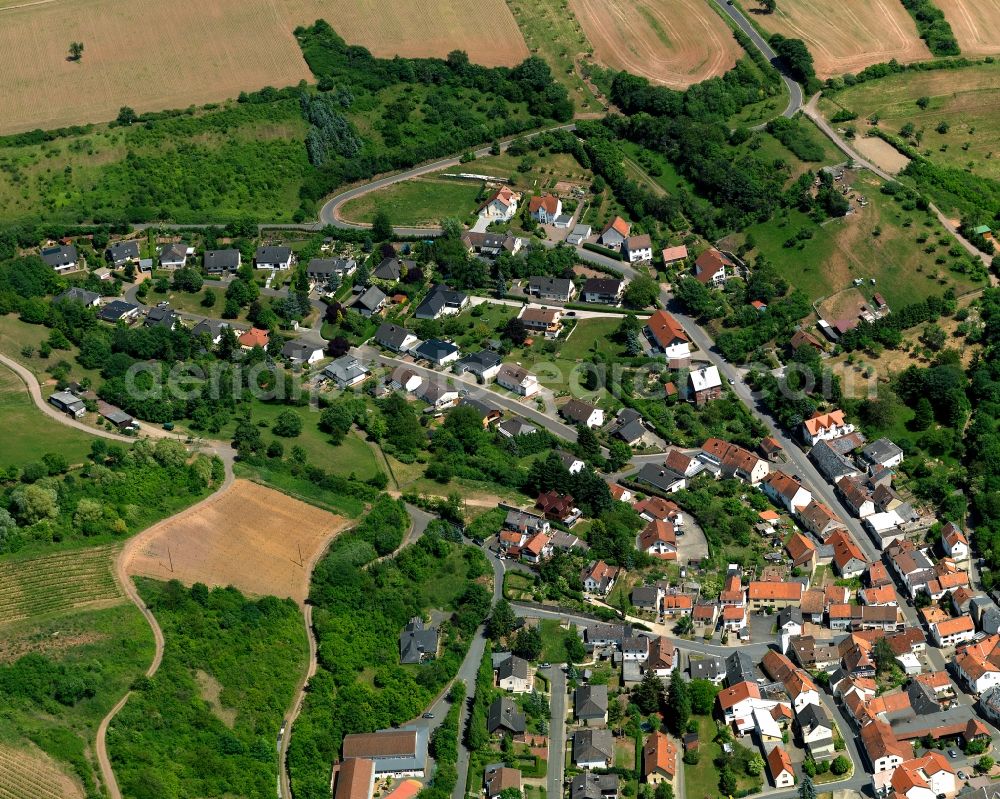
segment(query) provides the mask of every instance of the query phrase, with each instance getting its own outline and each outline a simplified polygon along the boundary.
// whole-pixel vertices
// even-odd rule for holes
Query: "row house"
[[[788,651],[793,659],[801,667],[810,671],[820,670],[827,671],[837,666],[840,660],[840,653],[837,644],[828,639],[817,639],[811,635],[799,635],[790,637],[788,644]]]
[[[972,640],[976,633],[974,624],[970,616],[961,616],[936,623],[930,625],[930,631],[933,639],[937,646],[941,647],[957,645]]]
[[[974,694],[981,694],[1000,685],[1000,634],[993,634],[979,641],[958,647],[954,660],[955,671],[961,682]]]
[[[797,514],[802,509],[809,505],[812,500],[812,495],[800,482],[793,477],[782,472],[775,471],[766,475],[761,484],[762,491],[775,503],[782,506],[790,513]]]
[[[798,582],[773,582],[753,581],[748,585],[747,596],[748,605],[751,611],[757,611],[767,608],[781,608],[789,606],[796,606],[800,604],[804,586]]]
[[[845,530],[837,530],[826,541],[826,545],[833,547],[833,563],[841,577],[848,579],[861,576],[864,572],[868,565],[868,561],[850,533]]]
[[[881,721],[873,721],[861,728],[860,736],[862,744],[873,774],[893,770],[912,757],[912,746],[901,742],[897,739],[888,723]]]
[[[828,612],[830,628],[836,630],[872,630],[895,631],[901,629],[903,625],[899,620],[898,608],[894,606],[879,606],[840,604],[830,605]]]
[[[814,542],[796,530],[785,544],[785,551],[790,557],[793,568],[800,568],[811,574],[815,568],[817,560],[816,546]]]
[[[886,550],[884,556],[889,566],[906,588],[911,598],[915,597],[918,592],[926,589],[928,582],[937,577],[930,559],[925,552],[916,548],[915,543],[906,539],[892,542]]]
[[[766,460],[735,444],[730,446],[722,458],[721,463],[722,474],[726,477],[733,477],[756,487],[770,473],[770,466]]]
[[[865,481],[858,477],[846,476],[836,482],[837,492],[844,504],[854,516],[864,519],[876,513],[876,508],[873,496],[867,487]]]
[[[799,520],[806,529],[824,541],[837,530],[843,530],[847,528],[841,519],[825,504],[814,499],[799,512]]]
[[[878,607],[879,606],[887,606],[898,607],[898,597],[895,588],[891,585],[886,585],[877,587],[859,589],[858,594],[859,601],[866,606]]]

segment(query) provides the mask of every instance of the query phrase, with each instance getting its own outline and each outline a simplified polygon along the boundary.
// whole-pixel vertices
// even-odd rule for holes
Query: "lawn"
[[[428,607],[436,609],[442,609],[451,607],[453,602],[460,596],[467,586],[468,563],[465,557],[465,547],[453,547],[439,564],[436,570],[437,576],[436,580],[419,585],[419,599],[421,607]]]
[[[472,173],[486,175],[508,180],[514,188],[520,191],[541,191],[554,189],[556,183],[562,181],[587,186],[593,180],[593,173],[580,165],[573,155],[566,153],[549,153],[543,150],[522,156],[505,153],[483,157],[471,162],[448,168],[442,174]]]
[[[20,378],[7,367],[0,365],[0,441],[4,442],[0,450],[0,468],[39,460],[45,453],[59,453],[71,464],[82,463],[89,452],[92,436],[51,419],[36,408]]]
[[[236,476],[263,483],[291,496],[329,511],[351,517],[359,517],[364,510],[365,506],[364,502],[356,498],[342,495],[316,485],[305,477],[290,474],[287,470],[269,468],[266,464],[258,466],[237,462],[234,467]]]
[[[982,285],[948,268],[960,259],[948,252],[958,244],[929,213],[915,209],[906,211],[898,201],[879,192],[881,182],[872,176],[862,175],[855,180],[852,188],[867,198],[870,204],[847,217],[827,221],[819,227],[805,215],[794,209],[779,214],[769,221],[748,228],[756,243],[754,254],[764,254],[792,285],[803,290],[813,301],[851,286],[855,277],[866,281],[866,291],[880,291],[892,307],[898,308],[933,295],[940,295],[951,285],[959,296]],[[811,233],[811,237],[786,247],[801,230]],[[875,278],[875,286],[867,282],[869,278]]]
[[[466,220],[475,212],[478,198],[484,186],[478,181],[468,181],[452,178],[420,177],[390,185],[385,188],[365,194],[349,201],[342,206],[341,212],[344,219],[356,222],[371,222],[378,211],[383,210],[388,213],[391,223],[397,226],[432,226],[440,224],[443,219],[453,217]]]
[[[99,372],[85,369],[76,362],[75,357],[77,350],[72,344],[68,350],[54,350],[48,359],[41,358],[38,353],[38,346],[47,339],[51,331],[45,326],[26,323],[13,315],[0,316],[0,352],[22,364],[38,377],[39,381],[43,385],[52,378],[45,371],[62,360],[71,365],[69,379],[78,381],[88,377],[96,384],[100,383]],[[33,353],[27,358],[21,353],[24,346],[30,347]]]
[[[791,167],[789,182],[810,170],[817,172],[822,166],[842,162],[844,159],[839,150],[819,131],[811,120],[801,115],[794,120],[798,124],[800,133],[804,140],[819,147],[824,155],[820,161],[803,161],[776,138],[765,131],[757,131],[743,144],[736,149],[740,152],[754,155],[766,163],[780,161]]]
[[[567,657],[565,645],[565,639],[568,631],[562,628],[559,621],[555,619],[541,619],[539,626],[543,646],[540,658],[543,662],[556,663],[563,663],[567,661]]]
[[[179,291],[170,291],[164,294],[151,290],[147,295],[146,300],[153,304],[163,301],[169,302],[172,308],[179,312],[220,319],[225,306],[225,289],[206,283],[201,291],[194,293]],[[206,292],[211,292],[216,298],[215,304],[210,308],[203,306],[202,301]],[[241,318],[245,318],[245,310],[241,308]],[[227,320],[231,322],[236,320]]]
[[[534,585],[534,581],[532,577],[515,571],[510,571],[504,573],[503,592],[504,597],[511,601],[519,601],[532,599],[532,589]]]
[[[1000,179],[1000,151],[1000,116],[995,112],[1000,105],[1000,62],[953,70],[902,73],[850,87],[823,99],[820,107],[828,118],[841,109],[848,109],[859,116],[854,123],[861,131],[867,126],[866,121],[873,113],[880,117],[879,128],[897,135],[904,124],[911,122],[922,135],[918,147],[924,155],[943,166],[967,169],[980,176]],[[929,98],[926,108],[918,107],[917,100],[923,97]],[[941,121],[948,124],[948,130],[942,134],[937,129]]]
[[[692,719],[698,722],[700,742],[699,748],[700,756],[698,764],[694,765],[685,764],[683,768],[686,794],[691,799],[719,795],[719,769],[715,764],[715,759],[723,757],[722,747],[714,740],[717,734],[716,722],[709,716],[692,716]],[[738,796],[760,789],[760,779],[747,776],[738,761],[742,761],[741,755],[751,754],[741,744],[733,742],[735,752],[725,757],[733,762],[733,771],[737,781]]]

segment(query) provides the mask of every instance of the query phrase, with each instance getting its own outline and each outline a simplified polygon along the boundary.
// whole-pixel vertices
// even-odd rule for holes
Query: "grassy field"
[[[507,5],[531,52],[544,58],[550,65],[557,80],[567,87],[571,98],[582,113],[595,113],[604,110],[604,104],[599,94],[582,78],[578,64],[582,58],[587,57],[593,50],[576,18],[569,8],[568,0],[561,0],[557,3],[535,3],[528,0],[506,0]]]
[[[430,177],[421,177],[391,185],[383,189],[365,194],[349,201],[342,206],[341,214],[344,219],[355,222],[371,222],[380,209],[387,212],[393,225],[402,226],[425,227],[439,225],[446,217],[456,217],[466,222],[476,210],[476,201],[482,189],[482,183],[453,179]]]
[[[593,173],[588,169],[584,169],[570,153],[531,153],[526,156],[517,156],[503,153],[479,158],[472,162],[442,170],[446,174],[455,174],[463,172],[489,175],[507,179],[515,189],[522,192],[526,190],[535,191],[553,190],[558,182],[562,181],[586,187],[593,180]]]
[[[559,621],[555,619],[542,619],[539,623],[543,647],[540,659],[545,662],[554,663],[563,663],[567,661],[565,642],[567,631],[562,628]]]
[[[58,423],[43,414],[36,408],[20,378],[5,366],[0,365],[0,441],[4,442],[0,450],[0,468],[39,460],[45,453],[60,453],[71,464],[81,463],[89,452],[92,437],[81,431]]]
[[[316,485],[303,476],[295,476],[283,469],[270,468],[266,465],[260,466],[253,466],[238,462],[234,465],[236,476],[265,484],[308,503],[332,512],[354,517],[360,516],[365,506],[361,500],[339,494]]]
[[[0,561],[0,625],[53,613],[88,607],[116,604],[124,601],[124,597],[113,575],[113,561],[119,547],[113,545],[64,551],[27,557],[9,556]]]
[[[898,307],[944,291],[950,285],[959,295],[981,285],[947,268],[954,259],[947,254],[954,240],[933,217],[918,210],[904,211],[895,200],[879,193],[877,180],[871,177],[858,177],[853,188],[868,198],[870,204],[853,215],[817,226],[804,215],[794,210],[748,230],[756,241],[756,252],[763,254],[782,272],[792,285],[804,290],[813,300],[850,287],[854,278],[876,278],[875,289],[883,294],[891,306]],[[812,230],[813,236],[792,248],[783,245],[801,230]],[[936,264],[937,257],[945,257],[945,264]],[[926,236],[926,242],[916,241]]]
[[[821,101],[821,108],[828,117],[841,108],[849,109],[859,116],[856,125],[862,130],[866,127],[865,120],[875,113],[879,116],[879,128],[896,135],[905,124],[912,123],[921,135],[918,149],[933,161],[944,166],[969,169],[975,174],[1000,180],[1000,116],[995,112],[1000,105],[1000,62],[960,69],[898,74],[845,89]],[[925,109],[917,105],[917,100],[924,97],[930,100]],[[937,132],[942,121],[948,125],[946,132]]]
[[[847,0],[836,5],[799,0],[783,0],[772,14],[753,15],[754,21],[769,33],[778,33],[803,40],[813,56],[817,75],[821,78],[859,71],[866,66],[895,59],[904,63],[931,58],[930,52],[918,36],[915,23],[901,4],[892,0]],[[756,8],[756,2],[746,2],[747,8]]]
[[[0,72],[5,75],[5,111],[0,133],[111,120],[125,104],[141,112],[221,101],[266,86],[285,87],[312,78],[292,32],[297,27],[327,16],[347,42],[368,47],[377,55],[440,56],[458,48],[469,53],[471,60],[488,65],[515,65],[529,55],[514,19],[501,0],[491,0],[486,5],[470,0],[444,0],[419,6],[398,1],[376,9],[363,3],[332,8],[321,0],[295,0],[277,5],[266,0],[216,2],[209,8],[193,0],[180,0],[167,6],[152,0],[137,0],[125,14],[111,1],[68,0],[58,4],[1,1]],[[69,42],[83,41],[85,53],[79,63],[67,60]]]
[[[676,88],[683,88],[711,77],[722,75],[733,66],[743,53],[727,25],[711,6],[698,0],[663,0],[653,3],[641,3],[634,0],[613,0],[603,3],[592,0],[570,0],[569,5],[593,46],[594,56],[599,63],[645,77],[652,81]]]

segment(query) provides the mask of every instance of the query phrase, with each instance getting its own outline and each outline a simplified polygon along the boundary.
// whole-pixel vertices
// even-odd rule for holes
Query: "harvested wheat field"
[[[29,749],[16,748],[0,743],[0,795],[5,799],[83,799],[84,793],[81,786],[73,779],[63,772],[53,759],[40,750],[33,747]]]
[[[110,120],[126,105],[140,111],[161,110],[224,100],[266,86],[284,87],[312,78],[293,34],[295,28],[325,17],[348,42],[365,45],[378,55],[443,56],[453,49],[466,49],[472,60],[489,65],[518,63],[528,55],[524,41],[504,0],[475,3],[470,0],[438,0],[429,4],[356,2],[345,4],[322,0],[220,0],[207,4],[193,0],[133,0],[0,0],[0,60],[5,114],[0,119],[0,133]],[[77,40],[85,46],[80,63],[67,60],[69,43]]]
[[[1000,53],[1000,0],[936,0],[936,4],[944,14],[954,33],[963,55],[973,56],[980,55],[990,55]]]
[[[133,540],[125,556],[124,569],[129,574],[165,580],[177,579],[186,584],[201,582],[211,587],[231,585],[248,594],[289,597],[301,603],[306,599],[312,565],[332,537],[350,524],[348,520],[247,480],[237,480],[221,494],[202,504],[158,524]]]
[[[734,66],[742,51],[726,24],[705,0],[568,0],[593,48],[596,60],[605,65],[620,69],[675,88],[683,88],[711,77],[721,75]]]
[[[895,59],[904,63],[929,59],[932,55],[918,35],[914,21],[898,0],[845,0],[835,3],[810,0],[781,0],[773,14],[758,14],[755,19],[767,30],[803,40],[813,56],[816,74],[822,78],[857,72],[870,65]]]

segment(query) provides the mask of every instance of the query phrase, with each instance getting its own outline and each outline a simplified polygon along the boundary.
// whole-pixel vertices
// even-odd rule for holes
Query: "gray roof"
[[[433,287],[413,314],[416,319],[429,319],[436,318],[445,307],[459,308],[463,305],[467,298],[464,293],[452,289],[445,285],[438,284]]]
[[[107,252],[111,260],[116,264],[124,262],[128,260],[138,260],[140,256],[140,251],[138,242],[134,240],[115,242],[108,247]]]
[[[438,339],[428,339],[420,344],[414,351],[415,355],[420,358],[424,358],[431,361],[437,362],[460,349],[455,344]]]
[[[905,718],[890,719],[890,724],[894,733],[901,739],[910,739],[918,737],[936,727],[966,723],[975,716],[973,708],[967,705],[956,704],[946,710],[922,715],[911,713]]]
[[[76,247],[72,245],[62,245],[51,247],[41,249],[41,257],[48,265],[53,267],[68,263],[75,263],[78,259],[78,255]]]
[[[74,286],[53,298],[54,303],[62,302],[67,300],[76,301],[86,305],[91,305],[100,299],[101,294],[78,287]]]
[[[507,656],[495,665],[498,679],[504,679],[512,677],[523,680],[527,680],[528,676],[528,661],[507,652]]]
[[[498,430],[513,438],[522,435],[534,434],[538,432],[538,428],[521,419],[515,417],[504,421],[498,426]]]
[[[487,725],[488,731],[492,734],[501,729],[517,734],[525,732],[526,726],[525,715],[519,711],[513,700],[506,696],[502,696],[495,700],[490,706],[488,713]]]
[[[561,296],[568,296],[573,286],[571,279],[546,276],[532,276],[528,280],[529,290],[533,293],[542,293],[555,294]]]
[[[574,712],[577,720],[604,719],[608,711],[608,691],[606,685],[586,685],[576,689],[574,700]]]
[[[84,407],[83,401],[74,394],[68,391],[54,392],[49,398],[50,402],[66,408]]]
[[[871,463],[876,464],[880,464],[885,463],[891,459],[902,455],[903,451],[897,445],[887,438],[881,438],[867,445],[862,451],[862,456]]]
[[[161,264],[165,262],[185,262],[187,257],[187,247],[183,242],[166,244],[161,250],[160,255],[160,260]]]
[[[356,261],[353,259],[329,258],[311,258],[307,267],[307,275],[311,277],[318,277],[347,274],[356,268]]]
[[[578,462],[583,463],[583,459],[575,455],[564,450],[558,450],[557,452],[563,465],[568,469]]]
[[[283,346],[281,352],[282,356],[294,360],[306,360],[317,350],[323,349],[322,345],[311,343],[303,340],[287,341]]]
[[[587,643],[591,643],[605,641],[613,641],[620,644],[624,639],[632,634],[632,625],[611,624],[596,622],[589,625],[585,628],[585,639]]]
[[[684,477],[663,466],[652,463],[645,463],[635,477],[636,481],[650,485],[662,491],[670,491],[672,486]]]
[[[365,309],[373,312],[379,309],[386,299],[386,295],[382,290],[375,286],[371,286],[355,300],[354,306],[359,306]]]
[[[726,674],[725,664],[722,658],[714,656],[706,656],[698,660],[692,659],[689,660],[689,672],[692,679],[706,679],[714,682],[721,677]]]
[[[581,424],[585,424],[591,415],[598,407],[574,398],[567,402],[560,410],[559,413],[567,419]]]
[[[481,350],[477,352],[467,354],[459,360],[457,365],[465,370],[481,376],[487,370],[497,367],[501,363],[502,359],[497,353],[490,350]]]
[[[404,664],[420,663],[423,657],[436,654],[438,639],[438,630],[432,627],[426,628],[422,619],[415,617],[404,627],[399,636],[400,656],[400,662]]]
[[[487,402],[467,396],[462,398],[460,405],[474,408],[479,414],[484,421],[489,415],[496,413],[502,413],[501,409]]]
[[[756,682],[757,676],[754,666],[753,660],[744,651],[737,651],[726,657],[726,683],[729,688],[738,683],[747,681]]]
[[[411,331],[401,326],[388,322],[384,322],[378,329],[375,336],[376,341],[381,344],[397,350],[401,347],[405,339],[409,336],[415,335]]]
[[[283,246],[265,246],[256,248],[255,255],[255,263],[262,264],[284,263],[288,261],[291,255],[291,248]]]
[[[936,713],[941,710],[941,706],[936,697],[935,688],[913,679],[907,686],[905,690],[909,698],[910,705],[918,715],[926,715]]]
[[[219,250],[207,250],[204,255],[204,266],[207,272],[232,271],[236,270],[240,264],[240,251],[230,248]]]
[[[364,376],[368,373],[367,369],[353,356],[349,355],[344,355],[334,360],[324,368],[323,373],[336,380],[345,384],[353,384],[360,377]]]
[[[655,586],[637,586],[632,590],[631,599],[633,605],[644,608],[655,607],[659,596],[658,588]]]
[[[113,300],[103,307],[98,314],[99,318],[106,321],[118,321],[125,313],[133,312],[138,310],[138,306],[122,300]]]
[[[179,317],[168,305],[152,307],[148,311],[144,325],[147,327],[163,327],[169,329],[173,328]]]
[[[619,788],[619,776],[613,773],[607,774],[597,774],[587,770],[574,776],[571,783],[570,799],[604,799],[604,797],[612,797],[617,795]]]
[[[229,323],[223,320],[209,319],[202,319],[192,330],[192,335],[208,334],[212,339],[221,334],[223,329],[230,327]]]
[[[614,435],[621,439],[625,442],[630,444],[642,438],[648,432],[646,428],[640,420],[632,420],[617,428]]]
[[[856,475],[861,472],[850,460],[838,453],[825,441],[820,441],[809,451],[809,458],[828,481],[835,482],[846,475]]]
[[[392,281],[397,281],[403,276],[416,266],[416,262],[412,260],[401,260],[397,258],[385,258],[373,271],[373,277],[383,280]]]
[[[802,625],[803,621],[801,610],[798,607],[786,606],[779,611],[777,618],[777,626],[780,628],[789,622],[793,622]]]
[[[806,731],[811,731],[821,727],[829,731],[832,738],[832,731],[833,723],[823,708],[818,705],[809,703],[803,709],[797,712],[796,719],[802,729]]]
[[[575,732],[573,736],[573,759],[574,763],[589,762],[594,762],[605,760],[613,762],[614,756],[614,743],[611,731],[607,729],[582,729]]]

